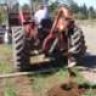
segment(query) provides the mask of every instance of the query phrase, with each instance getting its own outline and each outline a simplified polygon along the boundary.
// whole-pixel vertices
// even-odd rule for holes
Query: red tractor
[[[61,16],[62,18],[65,16],[62,16],[62,12],[58,12],[58,13],[55,19],[54,20],[48,19],[42,20],[41,25],[43,27],[39,28],[37,26],[34,19],[30,19],[34,16],[30,15],[30,11],[28,12],[23,12],[21,8],[20,7],[18,13],[12,15],[11,13],[10,19],[10,23],[12,31],[13,44],[14,54],[15,67],[18,69],[20,69],[22,71],[29,70],[31,69],[33,65],[40,65],[41,63],[46,65],[46,63],[51,62],[57,62],[59,65],[63,56],[63,60],[68,60],[69,52],[69,43],[68,36],[72,35],[71,34],[67,36],[66,33],[67,32],[60,32],[62,31],[58,30],[58,26],[61,27],[59,26],[63,27],[58,23],[62,22],[60,20]],[[81,31],[78,31],[77,34],[80,40],[79,41],[76,47],[80,45],[78,45],[80,42],[82,47],[80,50],[82,51],[78,52],[79,55],[85,53],[85,51],[84,46],[85,48],[84,36],[83,36]],[[16,17],[15,20],[16,21],[15,24],[12,24],[14,20],[12,20],[12,16],[14,17],[14,16]],[[70,26],[73,25],[74,25],[74,21],[70,21]],[[71,38],[76,39],[76,34],[72,34],[73,37]],[[70,29],[71,31],[71,26]],[[81,50],[84,49],[83,51]],[[16,24],[17,22],[17,26]],[[75,30],[77,30],[76,28]],[[33,68],[34,70],[34,67]]]

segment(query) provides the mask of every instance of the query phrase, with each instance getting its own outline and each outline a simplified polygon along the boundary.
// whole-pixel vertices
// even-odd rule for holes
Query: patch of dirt
[[[84,76],[85,80],[86,80],[92,84],[96,84],[96,73],[88,71],[84,71],[80,73]]]
[[[59,85],[55,86],[50,90],[49,90],[47,94],[49,94],[46,96],[80,96],[84,94],[86,90],[84,89],[86,88],[81,87],[77,84],[74,82],[69,82]]]
[[[14,83],[16,90],[16,92],[17,96],[36,96],[34,95],[33,94],[32,87],[32,83],[29,79],[28,77],[24,76],[20,77],[18,77],[14,78]]]
[[[5,83],[3,79],[1,80],[0,81],[0,96],[4,96],[4,85]]]

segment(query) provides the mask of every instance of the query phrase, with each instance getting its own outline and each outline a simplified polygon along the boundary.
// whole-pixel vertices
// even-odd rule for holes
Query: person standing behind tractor
[[[48,7],[46,6],[42,6],[44,5],[40,6],[38,10],[35,12],[34,16],[35,22],[38,24],[36,25],[41,25],[39,24],[43,21],[42,20],[49,18]]]
[[[58,13],[54,21],[54,23],[51,31],[49,35],[44,41],[43,48],[44,52],[46,52],[48,54],[54,54],[54,50],[57,49],[56,52],[60,51],[62,54],[62,48],[63,50],[67,48],[68,49],[67,52],[65,52],[68,59],[68,67],[72,67],[78,63],[78,62],[82,57],[86,51],[86,49],[84,37],[82,30],[75,24],[75,20],[74,19],[72,10],[67,6],[65,5],[66,6],[61,6],[58,11]],[[61,33],[62,36],[60,37],[59,34],[57,33]],[[67,36],[67,41],[66,41],[65,40],[65,36],[66,38]],[[66,42],[64,43],[64,40]],[[64,46],[59,46],[62,45]],[[64,37],[63,39],[62,37],[63,37]],[[58,39],[60,38],[62,39]],[[61,40],[61,42],[59,41]]]

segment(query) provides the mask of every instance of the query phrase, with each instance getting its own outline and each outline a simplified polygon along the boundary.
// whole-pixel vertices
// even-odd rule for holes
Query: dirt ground
[[[2,78],[2,80],[0,80],[0,96],[4,96],[4,88],[5,82]]]
[[[31,85],[33,83],[29,81],[31,80],[27,79],[29,78],[25,76],[20,76],[22,77],[18,77],[10,79],[12,82],[13,80],[13,86],[15,86],[16,90],[16,96],[35,96],[33,95],[34,91],[33,93],[31,86],[32,87]]]

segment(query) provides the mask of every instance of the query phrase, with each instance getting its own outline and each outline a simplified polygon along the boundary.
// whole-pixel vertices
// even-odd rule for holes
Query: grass
[[[36,94],[36,96],[45,96],[46,92],[55,85],[58,84],[60,84],[64,82],[68,76],[68,72],[66,68],[62,67],[64,68],[61,68],[57,71],[51,73],[43,74],[38,74],[34,76],[29,77],[31,81],[31,79],[33,80],[32,83],[32,89]],[[0,45],[0,73],[5,73],[12,72],[12,47],[9,45]],[[4,96],[16,96],[16,87],[14,86],[13,85],[10,79],[6,79],[5,83]],[[80,84],[84,84],[82,83],[86,82],[82,76],[81,75],[79,71],[75,68],[74,69],[77,74],[76,81],[76,82]],[[90,87],[90,91],[89,89],[84,96],[95,96]]]
[[[67,71],[68,70],[64,69],[64,72],[62,68],[61,70],[53,74],[50,74],[46,76],[47,75],[44,75],[40,74],[34,77],[34,81],[32,85],[32,89],[35,90],[33,91],[37,93],[37,96],[44,96],[48,90],[49,89],[56,84],[60,84],[58,83],[63,82],[64,78],[68,77],[67,76]]]
[[[5,45],[7,44],[3,45],[5,44],[2,45],[1,43],[0,48],[0,74],[11,72],[12,72],[12,46],[10,45]],[[12,85],[9,79],[5,79],[7,80],[4,80],[5,84],[4,89],[4,96],[16,96],[15,89],[14,87],[16,87]]]
[[[12,64],[11,66],[12,62],[12,49],[11,45],[0,45],[0,73],[4,73],[11,72],[12,68]]]
[[[5,61],[0,61],[0,73],[6,73],[11,72],[12,68],[11,69],[12,66],[8,63]]]
[[[16,93],[15,85],[14,87],[11,82],[10,83],[9,79],[6,79],[6,83],[5,87],[6,85],[4,92],[4,96],[17,96]]]
[[[11,88],[9,87],[5,89],[5,93],[4,96],[16,96],[16,95],[15,91]]]

